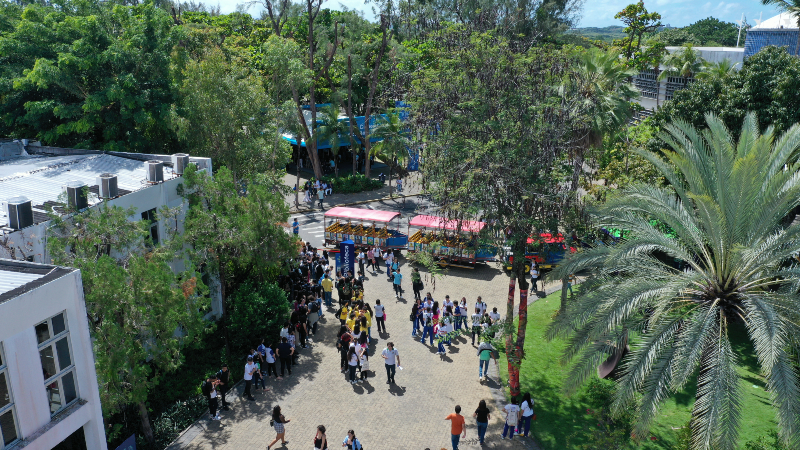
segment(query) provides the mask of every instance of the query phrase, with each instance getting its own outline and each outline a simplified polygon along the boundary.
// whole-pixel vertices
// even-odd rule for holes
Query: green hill
[[[626,36],[623,31],[624,27],[622,26],[609,26],[601,28],[593,27],[576,28],[569,31],[569,33],[583,36],[589,39],[596,40],[601,40],[609,43],[615,39],[621,39]]]

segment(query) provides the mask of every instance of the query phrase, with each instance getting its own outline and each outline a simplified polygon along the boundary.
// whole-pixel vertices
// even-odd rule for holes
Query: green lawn
[[[590,408],[584,398],[585,388],[569,398],[563,395],[562,388],[567,371],[560,363],[560,355],[566,343],[560,340],[548,342],[544,339],[544,333],[559,305],[559,293],[555,293],[529,306],[527,332],[525,349],[526,356],[521,369],[521,393],[529,392],[536,403],[537,419],[532,425],[537,440],[545,450],[577,449],[589,443],[589,430],[597,426],[597,422],[586,410]],[[740,448],[746,443],[776,428],[775,414],[770,405],[769,395],[765,392],[763,378],[758,373],[757,362],[742,332],[741,339],[735,343],[737,352],[740,356],[743,392],[742,425],[740,437]],[[656,441],[647,440],[637,448],[651,450],[662,450],[671,449],[675,439],[676,429],[687,423],[694,400],[694,386],[686,392],[676,395],[662,405],[661,413],[650,434]],[[507,364],[504,358],[500,361],[502,379],[507,381]]]

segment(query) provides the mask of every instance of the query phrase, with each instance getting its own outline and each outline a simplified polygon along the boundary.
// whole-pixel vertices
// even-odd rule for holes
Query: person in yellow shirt
[[[355,311],[351,311],[353,312],[350,312],[349,317],[346,322],[346,325],[348,329],[352,331],[354,328],[358,318]]]
[[[365,317],[367,321],[367,324],[368,338],[371,339],[371,333],[370,333],[372,321],[370,312],[368,310],[364,305],[361,310],[361,315]]]
[[[350,312],[347,304],[345,304],[341,306],[341,307],[339,315],[340,319],[341,325],[345,325],[349,312]]]
[[[332,291],[334,283],[327,273],[326,273],[320,283],[323,289],[323,294],[324,298],[325,306],[330,307],[332,306]]]

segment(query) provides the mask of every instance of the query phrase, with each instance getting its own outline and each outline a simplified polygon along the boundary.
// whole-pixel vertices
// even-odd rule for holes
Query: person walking
[[[275,352],[271,344],[266,346],[265,347],[265,353],[264,357],[267,367],[267,372],[266,377],[268,377],[273,373],[276,379],[280,379],[277,372],[276,357]]]
[[[424,286],[421,279],[421,275],[418,268],[414,268],[411,273],[411,277],[412,287],[414,294],[414,299],[421,299],[421,292],[424,288]]]
[[[326,429],[323,425],[319,425],[313,439],[314,446],[314,450],[327,450],[328,446],[326,434]]]
[[[287,442],[285,439],[285,424],[290,422],[290,419],[286,419],[281,412],[281,407],[276,405],[273,409],[271,423],[277,434],[275,439],[267,446],[267,450],[271,450],[270,449],[279,439],[284,446]]]
[[[368,248],[367,255],[366,254],[367,260],[367,267],[369,267],[373,273],[374,274],[377,269],[374,250],[373,248]]]
[[[520,406],[521,412],[521,420],[517,427],[516,434],[524,437],[528,437],[532,418],[535,414],[534,408],[534,402],[529,393],[524,393],[523,400]]]
[[[381,303],[380,299],[376,299],[376,303],[374,308],[376,323],[377,321],[377,328],[379,334],[382,330],[386,334],[385,319],[385,308]]]
[[[486,303],[482,300],[481,296],[478,296],[476,302],[475,307],[480,309],[480,313],[482,317],[485,314],[488,307]]]
[[[437,336],[437,340],[438,350],[437,354],[441,356],[446,354],[446,349],[444,346],[446,339],[447,332],[447,328],[444,322],[444,317],[441,321],[434,326],[434,332]]]
[[[480,400],[478,408],[474,411],[473,417],[476,418],[476,422],[479,440],[479,442],[482,446],[485,442],[485,437],[486,431],[488,427],[488,423],[491,418],[490,411],[487,407],[485,400]]]
[[[402,291],[401,284],[403,275],[399,271],[399,269],[395,269],[392,273],[393,279],[393,285],[397,300],[398,299],[402,298]]]
[[[206,379],[201,386],[201,391],[206,398],[207,399],[209,411],[211,416],[211,420],[220,420],[217,410],[218,405],[217,400],[217,393],[216,388],[219,382],[215,375]]]
[[[368,349],[368,345],[362,334],[361,344],[359,351],[360,375],[360,381],[365,381],[368,376],[368,372],[370,371]]]
[[[465,418],[460,414],[461,410],[460,405],[455,405],[455,412],[448,415],[445,420],[451,420],[451,443],[454,450],[458,450],[458,445],[461,437],[466,438]]]
[[[279,358],[280,362],[281,372],[279,379],[280,380],[284,377],[285,369],[288,369],[288,374],[291,375],[292,373],[292,358],[294,354],[294,349],[288,341],[287,337],[282,337],[281,342],[278,346],[277,350],[277,354]]]
[[[392,250],[388,250],[384,253],[383,257],[386,268],[387,279],[391,281],[392,274],[391,270],[392,264],[394,257]]]
[[[356,438],[354,430],[349,430],[346,437],[343,441],[342,446],[347,448],[347,450],[362,450],[362,446],[359,440]]]
[[[433,325],[434,327],[433,318],[433,314],[430,307],[427,307],[422,315],[423,333],[422,337],[420,342],[424,343],[426,336],[430,336],[430,345],[433,346]]]
[[[412,309],[410,315],[410,319],[412,322],[412,330],[411,337],[414,338],[416,337],[419,331],[419,326],[421,315],[422,308],[421,305],[421,301],[417,298],[412,306]]]
[[[325,195],[323,190],[322,189],[318,189],[317,192],[319,204],[319,208],[322,209],[323,207],[323,203],[324,197]]]
[[[394,347],[393,342],[388,342],[386,348],[384,348],[381,354],[384,360],[387,374],[387,384],[394,384],[395,382],[396,367],[400,366],[400,359],[398,351]]]
[[[506,418],[504,428],[500,439],[505,439],[507,434],[509,434],[509,439],[513,439],[515,429],[519,421],[520,415],[520,409],[517,405],[517,397],[512,397],[510,403],[503,408],[506,414]]]
[[[255,399],[251,392],[253,381],[253,377],[254,373],[258,370],[255,364],[252,356],[247,356],[247,363],[244,370],[244,375],[245,385],[244,396],[248,398],[248,400],[254,401]]]
[[[292,225],[292,230],[294,235],[299,235],[300,226],[298,221],[296,217],[295,217],[293,222]]]
[[[531,279],[531,285],[530,292],[533,293],[538,291],[538,285],[539,271],[538,266],[535,260],[534,260],[531,267],[530,271]]]
[[[217,378],[219,382],[218,386],[219,388],[219,397],[221,400],[222,410],[227,411],[230,409],[227,402],[225,397],[229,389],[230,373],[227,364],[223,364],[220,369],[217,373]]]
[[[489,363],[491,359],[494,354],[495,349],[490,342],[484,340],[479,346],[477,351],[477,355],[479,358],[479,380],[482,380],[488,378]],[[497,362],[496,358],[495,360],[496,364]]]
[[[475,337],[478,336],[480,343],[480,338],[482,330],[481,322],[482,318],[480,311],[480,308],[476,307],[471,317],[471,331],[472,345],[475,346]]]

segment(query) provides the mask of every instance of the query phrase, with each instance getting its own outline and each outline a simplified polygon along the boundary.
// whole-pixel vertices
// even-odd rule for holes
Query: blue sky
[[[767,19],[778,13],[771,7],[762,6],[760,0],[741,0],[728,2],[717,0],[645,0],[645,5],[649,11],[656,11],[662,14],[662,22],[674,26],[686,26],[698,20],[711,16],[715,17],[721,20],[732,22],[739,20],[743,12],[749,24],[754,25],[763,12],[763,19]],[[578,26],[583,27],[601,27],[621,24],[614,17],[615,13],[636,0],[585,0],[582,13],[582,18]],[[369,20],[375,18],[371,11],[372,4],[365,4],[364,0],[327,0],[323,6],[333,9],[342,9],[342,6],[362,11]],[[217,0],[223,13],[232,12],[242,0]],[[249,11],[255,16],[261,15],[258,9],[253,8]],[[206,3],[215,4],[214,0],[205,0]]]

